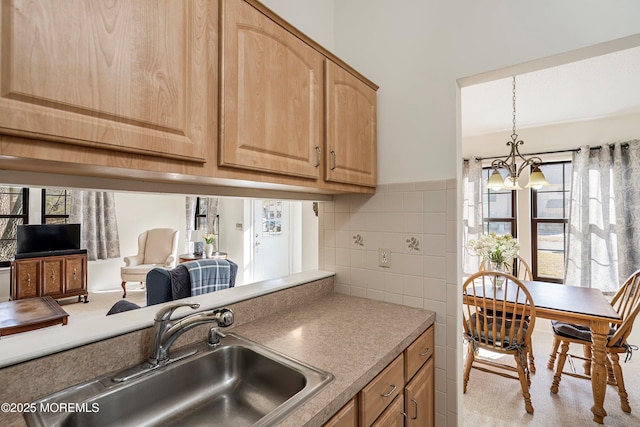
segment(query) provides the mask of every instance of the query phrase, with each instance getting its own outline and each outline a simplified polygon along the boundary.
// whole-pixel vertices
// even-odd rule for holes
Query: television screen
[[[29,225],[18,225],[17,232],[17,244],[16,255],[20,254],[38,252],[45,252],[65,250],[76,250],[80,249],[80,224],[33,224]]]

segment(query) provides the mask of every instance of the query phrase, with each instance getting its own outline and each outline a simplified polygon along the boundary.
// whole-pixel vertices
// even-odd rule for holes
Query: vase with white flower
[[[474,250],[476,254],[482,258],[483,262],[489,263],[489,268],[494,271],[510,273],[513,261],[519,251],[519,242],[509,234],[500,235],[492,233],[482,235],[478,240],[469,240],[469,247]]]
[[[215,234],[206,234],[202,236],[205,242],[204,249],[205,254],[206,258],[211,258],[213,253],[214,248],[213,244],[214,244],[216,238]]]

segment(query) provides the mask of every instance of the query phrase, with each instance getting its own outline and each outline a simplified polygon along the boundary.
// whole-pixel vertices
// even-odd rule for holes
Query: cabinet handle
[[[392,384],[389,385],[392,387],[390,391],[389,392],[385,394],[381,394],[381,397],[388,397],[392,395],[397,388],[397,386]]]
[[[30,273],[27,273],[27,282],[28,286],[30,286],[31,280]]]
[[[333,160],[333,167],[332,165],[331,170],[337,169],[336,168],[337,165],[336,160],[336,153],[333,149],[330,153],[331,153]]]
[[[424,357],[425,356],[430,352],[430,348],[428,347],[424,347],[425,351],[424,352],[419,354],[420,357]]]
[[[74,268],[73,273],[73,279],[74,281],[77,280],[77,268]]]
[[[319,146],[316,146],[317,160],[315,166],[315,167],[319,167],[321,163],[321,150]]]
[[[417,403],[416,399],[412,398],[411,401],[414,403],[415,407],[415,417],[411,417],[412,420],[416,420],[418,417],[418,401]]]
[[[51,278],[52,282],[55,281],[55,273],[53,270],[51,273]]]

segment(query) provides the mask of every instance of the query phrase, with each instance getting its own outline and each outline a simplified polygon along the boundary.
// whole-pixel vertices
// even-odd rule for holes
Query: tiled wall
[[[320,268],[336,272],[336,292],[427,309],[436,312],[435,338],[436,348],[436,426],[455,426],[457,422],[457,351],[457,291],[456,180],[380,185],[374,195],[337,195],[332,202],[320,203]],[[390,263],[388,267],[379,267],[379,248],[390,249]]]

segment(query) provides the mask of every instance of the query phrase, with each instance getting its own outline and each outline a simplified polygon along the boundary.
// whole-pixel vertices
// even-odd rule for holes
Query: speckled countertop
[[[426,310],[337,294],[330,294],[309,304],[233,328],[235,333],[318,368],[332,373],[336,378],[308,401],[281,422],[281,426],[299,427],[304,426],[321,426],[423,332],[434,323],[435,313]]]

